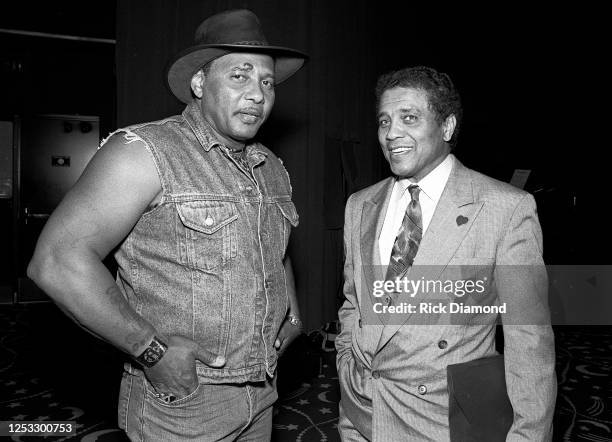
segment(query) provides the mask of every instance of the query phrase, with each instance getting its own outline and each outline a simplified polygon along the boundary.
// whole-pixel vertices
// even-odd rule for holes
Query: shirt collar
[[[420,195],[424,195],[435,203],[439,200],[445,187],[454,164],[455,158],[453,154],[448,154],[444,160],[422,179],[418,183],[408,178],[402,178],[398,179],[398,182],[402,191],[402,195],[406,192],[409,186],[417,183],[421,190]]]

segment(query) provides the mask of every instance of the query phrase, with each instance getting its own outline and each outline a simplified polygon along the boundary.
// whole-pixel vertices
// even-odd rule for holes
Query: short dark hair
[[[380,105],[380,100],[383,93],[388,90],[397,87],[419,89],[427,93],[429,106],[436,116],[436,119],[440,125],[451,115],[454,115],[456,119],[456,126],[449,143],[453,148],[456,144],[463,113],[460,96],[449,76],[445,73],[439,72],[430,67],[422,66],[415,66],[394,71],[381,75],[378,79],[375,90],[377,107]]]

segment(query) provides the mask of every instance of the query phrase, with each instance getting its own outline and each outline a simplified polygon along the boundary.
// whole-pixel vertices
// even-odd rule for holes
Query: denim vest
[[[283,262],[292,226],[297,226],[298,216],[291,198],[291,188],[288,175],[279,159],[263,145],[253,144],[246,146],[246,157],[250,171],[241,168],[211,133],[197,103],[193,101],[182,114],[164,120],[137,125],[122,130],[127,140],[142,140],[152,155],[161,181],[162,193],[160,205],[143,214],[114,255],[119,266],[117,281],[131,306],[163,335],[180,335],[192,339],[215,355],[223,355],[227,361],[224,367],[216,370],[196,361],[196,370],[201,381],[209,383],[231,383],[260,381],[274,374],[278,357],[273,343],[288,309],[287,285]]]

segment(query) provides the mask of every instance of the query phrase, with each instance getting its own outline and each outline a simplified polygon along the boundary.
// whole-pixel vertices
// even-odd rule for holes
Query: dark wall
[[[114,62],[115,44],[75,41],[55,38],[15,35],[0,32],[0,45],[5,49],[0,56],[2,63],[2,70],[0,80],[0,90],[4,99],[0,102],[0,114],[3,119],[10,119],[14,115],[24,115],[44,113],[90,115],[100,116],[105,122],[107,128],[115,125],[116,92]]]
[[[115,1],[84,2],[69,0],[53,2],[11,2],[3,5],[0,15],[0,114],[0,120],[12,121],[15,116],[25,117],[35,114],[74,114],[99,116],[101,121],[101,134],[105,134],[116,125],[115,45],[112,41],[98,42],[68,39],[72,37],[80,37],[110,40],[115,39]],[[14,288],[15,274],[13,243],[14,236],[13,221],[13,198],[0,200],[0,286]],[[33,32],[37,35],[24,35],[23,32]]]
[[[260,138],[283,159],[290,173],[301,223],[293,235],[291,249],[298,281],[299,296],[309,329],[334,318],[339,296],[342,254],[341,233],[344,201],[350,193],[378,181],[389,173],[376,141],[373,88],[378,74],[408,65],[427,64],[451,74],[462,94],[466,114],[456,155],[467,165],[508,182],[515,168],[533,169],[526,188],[536,194],[545,235],[545,252],[549,263],[607,262],[605,220],[599,210],[605,160],[592,116],[597,113],[589,100],[598,97],[604,83],[597,75],[603,37],[598,35],[597,12],[584,8],[539,10],[521,5],[483,9],[435,7],[425,9],[406,2],[384,3],[357,0],[317,1],[245,0],[121,1],[114,10],[114,1],[83,2],[66,1],[41,3],[36,9],[26,2],[11,5],[0,17],[0,27],[116,39],[117,92],[115,96],[114,44],[88,43],[1,34],[0,116],[10,119],[14,113],[43,112],[102,115],[102,135],[118,126],[165,117],[183,109],[165,88],[163,73],[165,65],[175,53],[191,44],[194,30],[203,18],[224,9],[246,7],[258,13],[270,42],[298,48],[312,55],[305,69],[278,88],[275,109]],[[581,232],[579,239],[568,239],[568,229]]]

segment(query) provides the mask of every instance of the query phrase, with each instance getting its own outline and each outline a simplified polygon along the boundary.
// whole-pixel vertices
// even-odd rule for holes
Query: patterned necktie
[[[422,212],[418,197],[420,192],[418,185],[410,185],[408,189],[410,193],[411,200],[407,208],[399,231],[394,243],[387,271],[386,280],[394,280],[402,276],[413,263],[417,253],[422,237]]]

